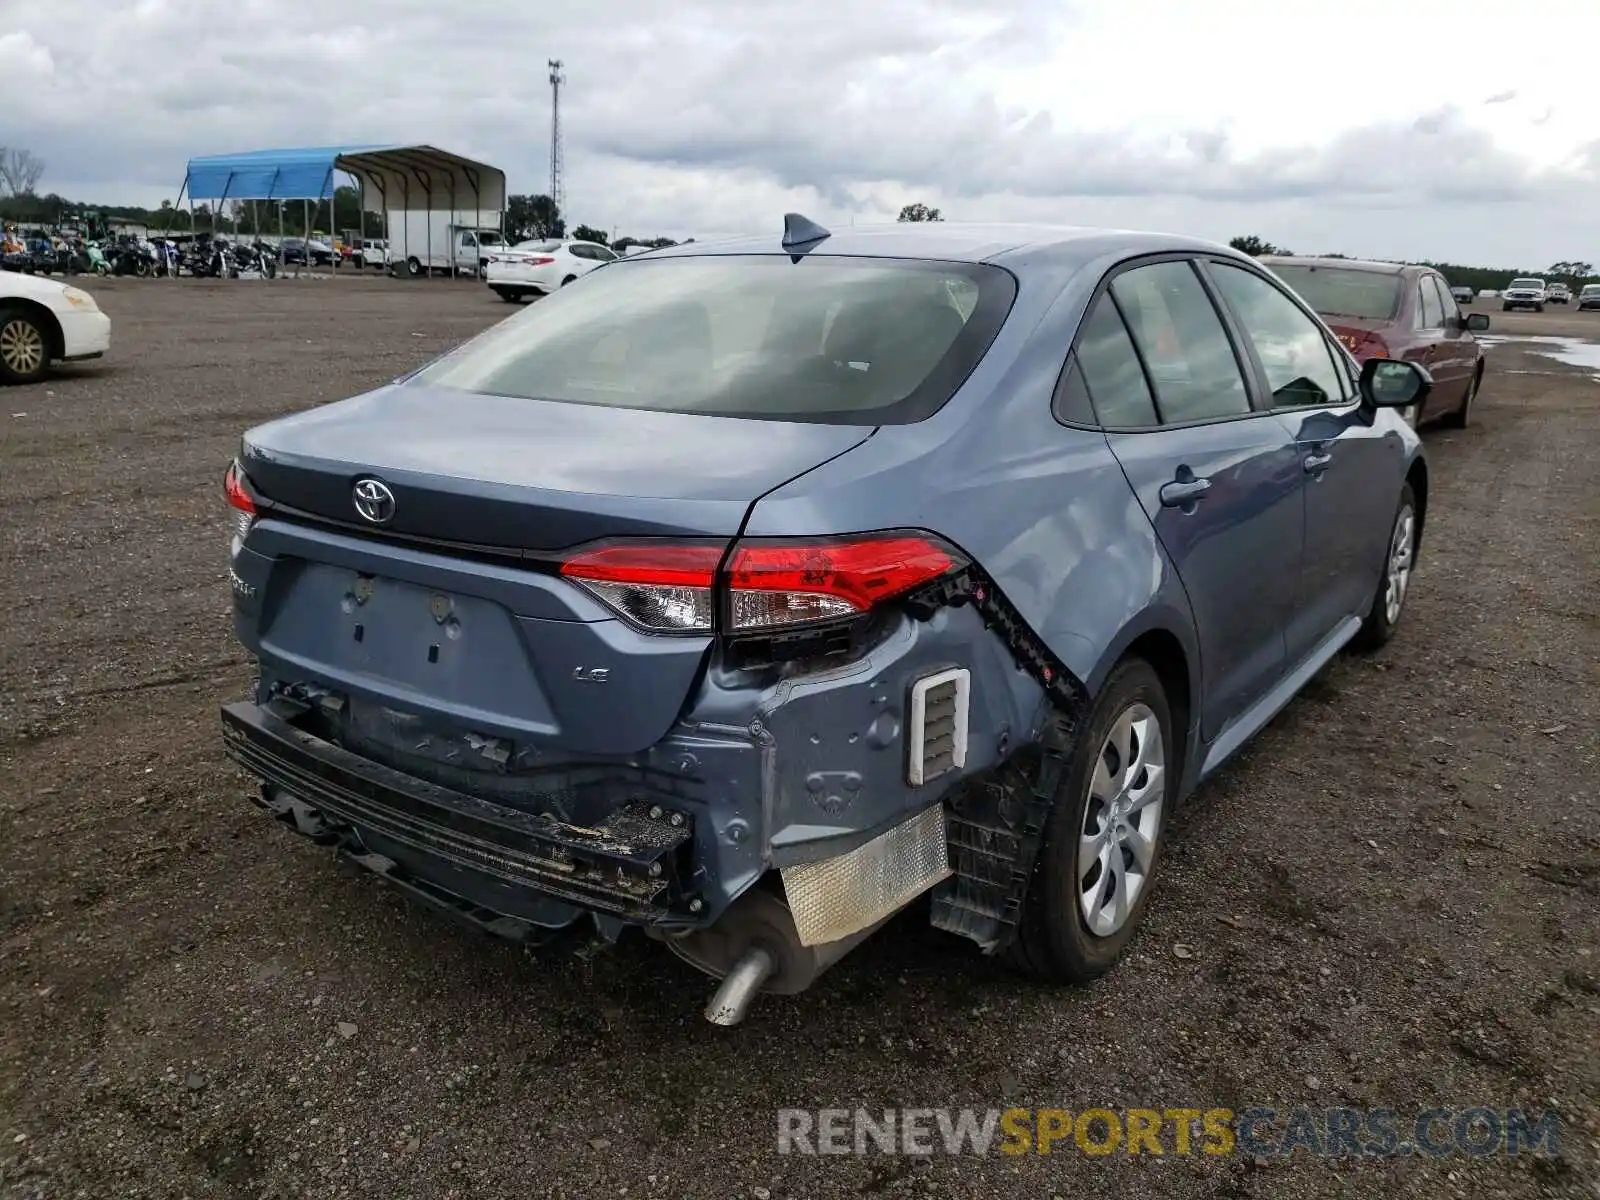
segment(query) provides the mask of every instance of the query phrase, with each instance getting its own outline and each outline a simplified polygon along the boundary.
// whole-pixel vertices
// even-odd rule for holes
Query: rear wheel
[[[1393,636],[1403,615],[1416,552],[1417,512],[1413,490],[1409,484],[1403,485],[1380,578],[1368,613],[1352,645],[1357,649],[1373,650],[1387,643]]]
[[[413,256],[407,259],[406,265],[408,274],[413,278],[420,277],[423,273],[423,268],[419,259]]]
[[[1010,961],[1029,975],[1057,982],[1086,982],[1104,973],[1119,959],[1143,917],[1152,891],[1167,817],[1180,772],[1167,698],[1157,673],[1142,659],[1131,658],[1118,665],[1106,682],[1076,745],[1056,795]]]
[[[576,277],[575,275],[570,275],[562,279],[561,286],[564,287],[575,281]]]
[[[50,358],[51,332],[45,328],[40,318],[22,309],[0,306],[0,383],[23,384],[35,382],[42,378],[48,369]]]

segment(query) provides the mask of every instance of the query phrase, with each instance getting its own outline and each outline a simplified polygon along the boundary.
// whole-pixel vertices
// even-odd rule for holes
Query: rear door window
[[[1107,429],[1134,429],[1151,427],[1160,424],[1155,403],[1136,350],[1118,310],[1109,295],[1103,295],[1080,329],[1075,351],[1076,361],[1098,422]],[[1055,406],[1058,418],[1073,422],[1071,395],[1064,389]],[[1069,387],[1075,384],[1069,372],[1064,384]]]
[[[1458,305],[1451,290],[1442,278],[1438,276],[1428,276],[1439,294],[1442,316],[1441,325],[1447,325],[1459,321],[1460,314]]]
[[[1431,276],[1423,276],[1418,283],[1418,310],[1416,328],[1423,330],[1431,330],[1441,328],[1443,324],[1443,309],[1438,293]]]
[[[1168,261],[1135,268],[1117,275],[1110,287],[1148,371],[1162,423],[1171,424],[1220,419],[1248,414],[1251,410],[1248,391],[1235,351],[1221,320],[1190,262]]]

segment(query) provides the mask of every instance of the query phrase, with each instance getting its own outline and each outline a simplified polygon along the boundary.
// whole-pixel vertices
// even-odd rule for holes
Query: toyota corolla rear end
[[[896,911],[950,874],[941,790],[966,769],[971,644],[982,624],[917,619],[926,599],[970,567],[959,550],[928,530],[856,528],[799,540],[742,536],[761,497],[856,448],[909,403],[939,404],[961,383],[1006,318],[1016,287],[1007,272],[979,264],[824,258],[795,271],[787,255],[677,257],[622,264],[517,316],[398,385],[250,430],[226,476],[236,633],[260,663],[255,695],[222,711],[228,751],[261,781],[260,803],[284,821],[426,901],[501,935],[533,938],[591,918],[608,937],[641,926],[730,987],[709,1015],[732,1023],[757,987],[796,992]],[[838,745],[802,765],[837,729]]]

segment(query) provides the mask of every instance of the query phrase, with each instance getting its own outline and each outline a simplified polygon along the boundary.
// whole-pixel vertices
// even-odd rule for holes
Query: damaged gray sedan
[[[938,224],[831,232],[791,214],[782,237],[673,248],[610,264],[391,386],[251,429],[226,477],[236,633],[260,663],[255,695],[221,712],[228,752],[260,780],[264,808],[419,899],[505,937],[534,940],[584,921],[610,939],[640,929],[720,981],[706,1015],[732,1025],[760,991],[794,993],[923,895],[933,923],[1044,979],[1085,981],[1114,964],[1147,910],[1172,808],[1256,732],[1343,646],[1386,642],[1401,619],[1427,511],[1428,475],[1418,439],[1399,414],[1431,386],[1418,366],[1375,359],[1359,370],[1312,311],[1247,257],[1208,243],[1127,232]]]

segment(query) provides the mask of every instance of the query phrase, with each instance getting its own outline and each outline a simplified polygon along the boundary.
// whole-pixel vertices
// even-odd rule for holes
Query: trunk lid
[[[866,440],[873,428],[754,420],[528,400],[406,385],[394,386],[257,427],[245,435],[241,465],[260,493],[272,502],[340,524],[400,535],[528,551],[559,550],[598,538],[632,536],[731,536],[738,532],[750,504],[761,495]],[[394,494],[393,516],[379,527],[363,520],[354,505],[354,484],[366,476],[381,480]]]
[[[696,685],[710,640],[707,636],[667,636],[636,631],[578,586],[529,558],[603,538],[649,536],[734,538],[756,498],[870,438],[873,428],[733,419],[511,399],[410,386],[392,387],[258,427],[247,434],[240,464],[261,498],[321,520],[309,522],[266,506],[234,559],[236,629],[272,681],[331,689],[343,696],[341,737],[359,752],[412,772],[512,772],[574,756],[633,756],[659,741],[674,724]],[[379,528],[358,517],[352,489],[364,476],[379,479],[393,492],[393,516]],[[460,544],[510,551],[503,557],[463,553]]]
[[[1379,345],[1387,345],[1388,339],[1386,335],[1393,325],[1390,320],[1334,314],[1323,314],[1323,320],[1345,348],[1358,357],[1363,357],[1365,351]]]

